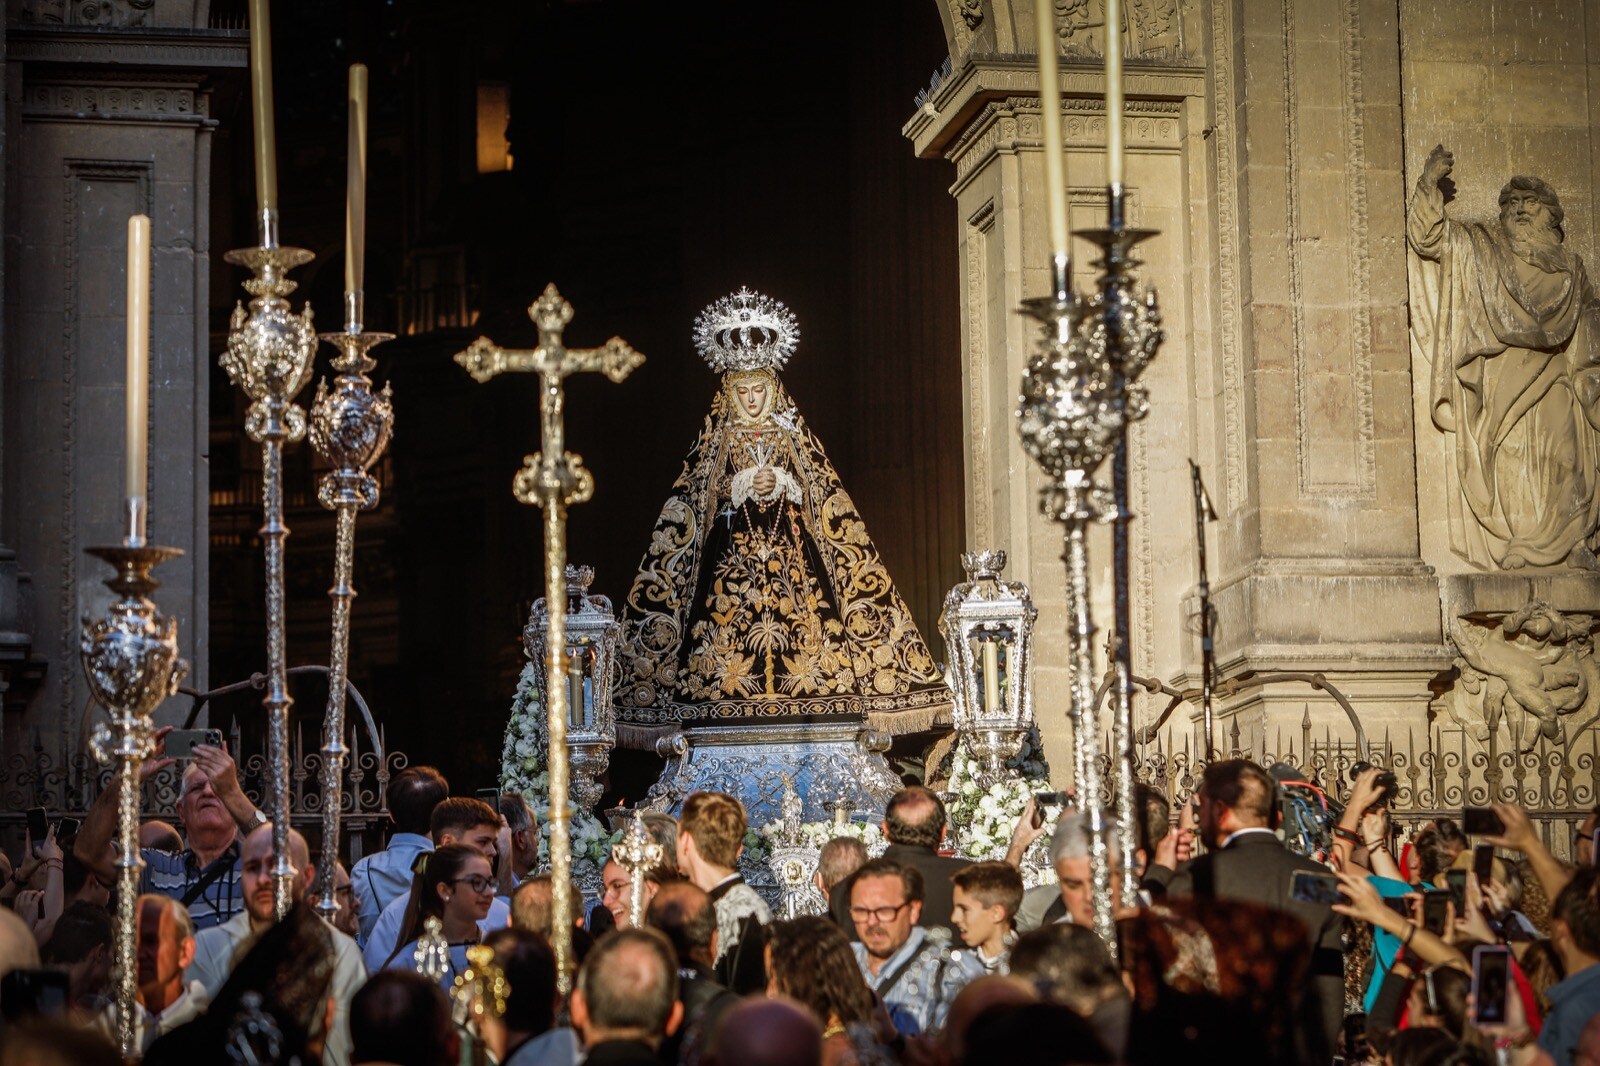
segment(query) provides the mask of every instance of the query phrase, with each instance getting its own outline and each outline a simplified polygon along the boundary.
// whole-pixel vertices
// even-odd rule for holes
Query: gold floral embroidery
[[[938,710],[948,706],[948,693],[930,653],[830,462],[778,383],[775,424],[750,428],[733,424],[722,389],[663,510],[624,607],[619,719],[651,724],[697,718]],[[731,525],[714,559],[705,556],[712,523],[729,518],[729,484],[753,447],[789,472],[803,488],[801,501],[746,506],[745,518]],[[704,602],[691,602],[703,586]]]

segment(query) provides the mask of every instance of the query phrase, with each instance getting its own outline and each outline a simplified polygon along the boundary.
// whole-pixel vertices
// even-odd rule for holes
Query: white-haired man
[[[240,833],[264,822],[266,817],[247,799],[238,781],[236,765],[224,748],[195,744],[192,759],[182,773],[177,809],[185,832],[184,849],[178,852],[141,848],[145,863],[139,891],[167,896],[185,905],[197,932],[219,926],[242,911],[244,902],[240,886]],[[113,778],[88,811],[74,845],[74,853],[97,877],[110,884],[115,878],[110,842],[116,827],[117,784]],[[164,757],[164,742],[170,726],[157,731],[154,755],[142,765],[141,782],[179,760]]]

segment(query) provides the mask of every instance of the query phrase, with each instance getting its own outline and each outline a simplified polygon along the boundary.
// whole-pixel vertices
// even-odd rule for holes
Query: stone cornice
[[[217,69],[242,69],[248,66],[248,31],[238,30],[196,30],[132,27],[108,29],[74,26],[65,27],[34,25],[10,27],[6,35],[7,57],[14,62],[59,64],[77,66],[100,66]]]
[[[86,121],[129,120],[170,125],[191,125],[209,123],[209,102],[207,94],[198,90],[203,75],[196,74],[161,78],[133,76],[125,78],[91,76],[80,79],[43,78],[37,81],[29,80],[23,90],[22,113],[25,119],[42,119],[50,121]]]
[[[918,158],[939,158],[987,103],[1010,96],[1037,95],[1037,59],[1032,55],[990,55],[965,55],[959,68],[943,81],[925,105],[903,125],[902,134],[911,141]],[[1125,68],[1124,84],[1131,111],[1140,99],[1169,100],[1205,95],[1205,72],[1203,67],[1147,64],[1131,60]],[[1104,97],[1104,77],[1099,62],[1085,63],[1062,57],[1062,97]]]

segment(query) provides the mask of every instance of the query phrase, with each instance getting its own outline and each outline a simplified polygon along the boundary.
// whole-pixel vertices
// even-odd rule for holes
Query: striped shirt
[[[140,882],[139,892],[159,894],[186,904],[196,932],[222,924],[244,909],[244,901],[241,886],[240,842],[236,839],[208,868],[200,867],[192,849],[177,853],[152,849],[140,849],[145,865]],[[195,895],[195,891],[210,870],[220,863],[224,870]]]

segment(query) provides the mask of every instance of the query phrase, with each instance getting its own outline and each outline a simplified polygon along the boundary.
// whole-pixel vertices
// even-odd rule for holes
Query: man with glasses
[[[859,941],[851,944],[868,986],[882,999],[897,1030],[908,1037],[942,1027],[952,1001],[966,984],[984,972],[971,953],[953,951],[948,929],[919,926],[924,892],[923,876],[916,868],[886,857],[864,863],[850,882],[850,914]]]

